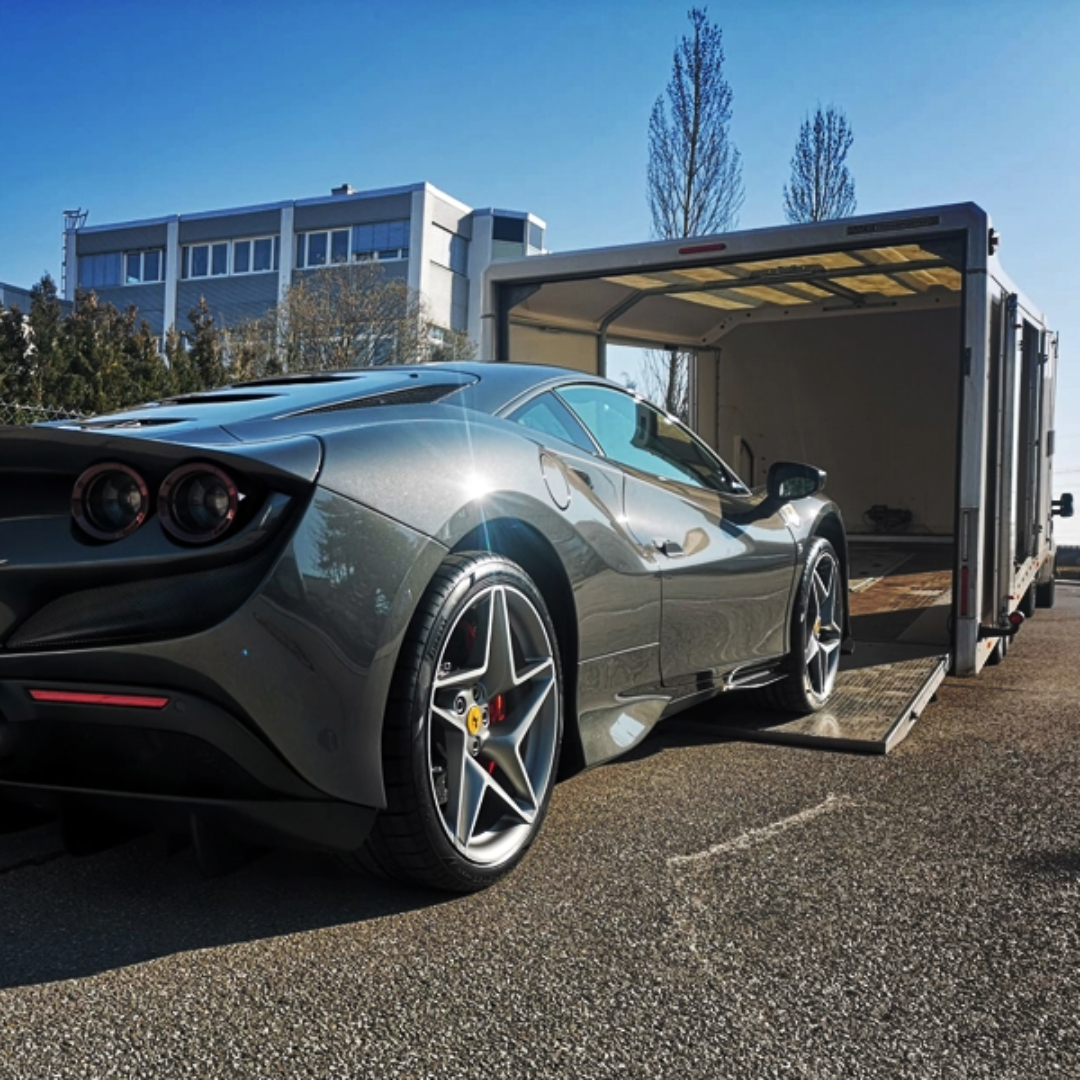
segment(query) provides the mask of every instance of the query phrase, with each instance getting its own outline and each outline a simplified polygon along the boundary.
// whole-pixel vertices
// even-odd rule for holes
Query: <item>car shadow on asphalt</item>
[[[721,743],[746,741],[744,734],[737,725],[738,719],[749,714],[758,715],[752,705],[721,696],[660,721],[639,744],[613,760],[610,764],[617,765],[648,758],[665,750]],[[771,714],[781,718],[784,714]]]
[[[1028,853],[1013,860],[1013,869],[1023,876],[1032,876],[1045,879],[1059,880],[1065,883],[1074,883],[1080,880],[1080,850],[1068,848],[1053,850],[1047,850]]]
[[[15,857],[0,865],[0,989],[84,977],[193,950],[218,947],[368,921],[450,901],[456,897],[351,874],[327,856],[306,852],[268,851],[234,872],[212,879],[203,878],[191,847],[172,853],[163,835],[148,834],[96,855],[76,858],[62,852],[58,827],[35,828],[28,850],[18,853],[19,832],[0,837],[0,855],[6,845]]]

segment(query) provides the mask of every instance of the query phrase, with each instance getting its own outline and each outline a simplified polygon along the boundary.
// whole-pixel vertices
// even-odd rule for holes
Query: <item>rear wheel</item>
[[[1056,578],[1053,573],[1047,582],[1036,586],[1036,605],[1040,608],[1053,608],[1055,603],[1056,596],[1055,595]]]
[[[806,714],[822,709],[832,692],[838,669],[843,635],[844,599],[842,593],[843,578],[835,550],[826,539],[814,539],[810,544],[795,606],[792,630],[791,672],[788,677],[760,691],[761,699],[769,708]]]
[[[516,564],[500,556],[480,553],[449,557],[420,603],[402,651],[384,727],[384,770],[388,803],[364,847],[348,860],[397,878],[456,892],[484,888],[505,874],[522,858],[537,833],[550,800],[562,734],[562,677],[554,630],[544,602],[534,583]]]

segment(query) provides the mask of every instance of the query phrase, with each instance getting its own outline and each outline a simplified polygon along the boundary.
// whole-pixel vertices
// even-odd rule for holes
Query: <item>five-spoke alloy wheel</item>
[[[810,541],[793,613],[788,677],[760,691],[760,698],[769,708],[806,714],[821,709],[832,693],[838,669],[844,633],[845,599],[844,593],[845,583],[836,552],[827,540],[820,538]]]
[[[561,671],[554,630],[543,599],[532,580],[514,563],[498,555],[476,553],[450,557],[433,581],[414,618],[399,666],[384,729],[384,760],[388,805],[358,858],[370,867],[424,884],[460,891],[482,888],[503,875],[524,855],[544,816],[554,780],[563,726]]]

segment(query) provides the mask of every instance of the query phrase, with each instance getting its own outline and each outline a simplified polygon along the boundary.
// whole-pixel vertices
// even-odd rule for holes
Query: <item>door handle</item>
[[[680,556],[684,554],[684,550],[681,544],[672,540],[661,539],[654,541],[655,546],[659,551],[667,556],[672,558]]]

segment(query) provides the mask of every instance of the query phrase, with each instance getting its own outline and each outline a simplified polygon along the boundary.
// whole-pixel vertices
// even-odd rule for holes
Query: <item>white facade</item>
[[[291,284],[303,275],[347,262],[373,260],[382,264],[388,278],[403,280],[422,297],[428,317],[443,330],[465,333],[479,348],[482,277],[491,260],[543,252],[544,221],[527,212],[474,209],[425,182],[404,187],[358,192],[344,185],[323,197],[75,229],[66,234],[68,261],[67,299],[73,299],[78,288],[93,289],[101,299],[125,308],[134,303],[157,334],[185,324],[188,310],[204,298],[220,325],[231,325],[260,315],[280,301]]]

